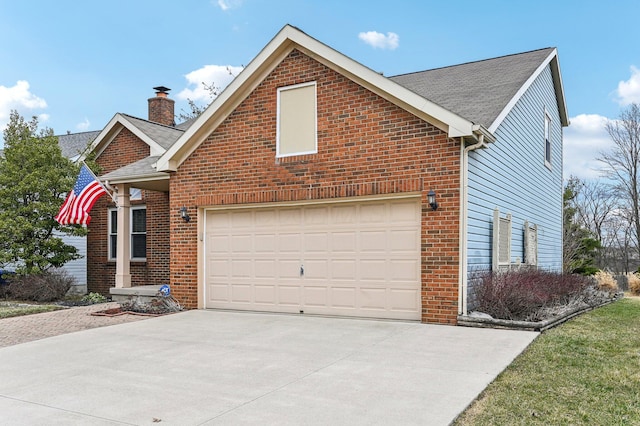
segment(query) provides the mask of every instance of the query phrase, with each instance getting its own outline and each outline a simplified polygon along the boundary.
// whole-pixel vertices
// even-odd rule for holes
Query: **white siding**
[[[82,257],[78,259],[69,262],[60,269],[64,270],[76,279],[75,288],[71,289],[71,292],[78,293],[86,293],[87,283],[87,261],[86,263],[87,248],[86,237],[68,236],[63,236],[61,237],[65,244],[73,245],[78,249],[79,253]]]

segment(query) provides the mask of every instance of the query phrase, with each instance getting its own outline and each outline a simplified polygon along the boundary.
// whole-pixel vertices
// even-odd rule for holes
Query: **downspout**
[[[467,251],[468,245],[467,241],[468,233],[468,156],[469,152],[481,148],[486,148],[487,144],[484,141],[484,134],[480,133],[478,137],[478,143],[464,147],[464,138],[461,138],[461,155],[462,159],[461,164],[460,192],[461,196],[460,223],[460,258],[458,311],[465,316],[467,315],[468,265],[468,256]]]

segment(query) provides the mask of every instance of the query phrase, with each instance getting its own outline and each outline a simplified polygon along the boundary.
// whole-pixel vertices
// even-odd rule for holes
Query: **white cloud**
[[[620,105],[625,106],[635,102],[636,103],[640,103],[640,70],[634,66],[630,66],[631,76],[628,80],[619,82],[616,92],[618,97],[618,101]]]
[[[37,96],[30,92],[30,86],[27,81],[21,80],[11,87],[0,86],[0,130],[4,129],[9,120],[11,110],[16,110],[22,115],[33,115],[25,111],[29,111],[46,108],[47,104],[45,100]],[[31,117],[25,117],[28,119]]]
[[[370,45],[375,48],[388,49],[392,50],[396,49],[399,45],[399,36],[395,33],[389,31],[386,35],[373,31],[367,32],[362,32],[358,34],[359,39]]]
[[[238,8],[242,5],[243,1],[244,0],[217,0],[217,5],[224,11],[231,9]]]
[[[242,71],[243,67],[219,65],[205,65],[205,66],[189,73],[185,75],[189,86],[177,94],[177,98],[183,100],[190,99],[196,102],[204,102],[208,103],[212,100],[209,92],[203,85],[204,82],[207,86],[213,85],[221,91]]]
[[[600,153],[608,151],[612,146],[612,142],[605,128],[608,118],[597,114],[581,114],[570,119],[571,124],[564,132],[564,178],[567,179],[572,175],[584,179],[594,179],[601,176],[599,170],[604,165],[595,159],[600,156]]]
[[[87,117],[85,118],[83,122],[79,123],[76,125],[76,129],[82,132],[83,131],[87,131],[89,128],[91,124]]]

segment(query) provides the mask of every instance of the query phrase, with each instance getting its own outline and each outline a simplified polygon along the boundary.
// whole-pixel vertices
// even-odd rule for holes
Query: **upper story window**
[[[544,128],[545,160],[545,165],[551,169],[551,153],[552,149],[551,132],[551,118],[545,110],[544,121]]]
[[[130,238],[131,260],[142,261],[146,260],[146,206],[132,206],[130,209]],[[117,209],[109,209],[108,240],[108,246],[109,260],[115,260],[117,255]]]
[[[317,117],[316,82],[311,82],[286,87],[278,88],[278,112],[276,153],[277,157],[283,157],[317,153]]]

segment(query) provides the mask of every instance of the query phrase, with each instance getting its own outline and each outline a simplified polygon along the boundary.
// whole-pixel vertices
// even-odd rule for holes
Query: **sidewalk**
[[[90,315],[91,313],[117,307],[118,303],[112,302],[79,307],[73,307],[51,312],[0,319],[0,348],[28,342],[45,338],[78,331],[141,320],[149,318],[148,316],[125,314],[111,317]]]

